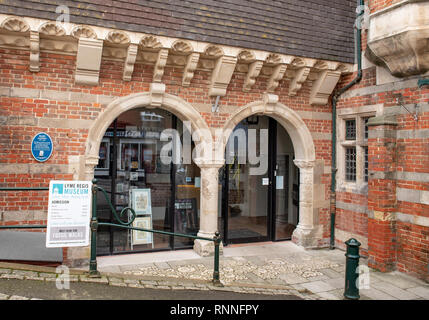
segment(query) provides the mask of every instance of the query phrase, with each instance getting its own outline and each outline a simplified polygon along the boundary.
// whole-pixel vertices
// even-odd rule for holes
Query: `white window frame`
[[[365,118],[379,116],[382,114],[383,104],[358,107],[337,109],[337,132],[336,136],[337,140],[336,144],[337,154],[336,160],[337,168],[336,178],[337,180],[337,190],[340,191],[356,192],[361,193],[366,192],[368,182],[365,181],[365,149],[368,145],[368,141],[365,137]],[[345,165],[346,155],[346,147],[356,147],[356,181],[350,181],[346,180],[346,169]],[[356,122],[356,140],[346,140],[346,120],[352,120],[353,118]]]

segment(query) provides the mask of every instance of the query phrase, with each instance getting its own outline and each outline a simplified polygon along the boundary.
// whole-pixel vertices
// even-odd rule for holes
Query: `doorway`
[[[224,245],[240,243],[267,241],[290,240],[299,220],[299,169],[293,164],[294,154],[292,142],[286,130],[273,119],[267,116],[252,116],[241,121],[234,130],[229,139],[225,154],[226,163],[220,171],[220,180],[221,186],[219,224]],[[259,157],[259,162],[255,161]]]
[[[185,234],[196,235],[199,230],[200,202],[200,168],[193,162],[185,164],[180,154],[180,145],[174,142],[183,141],[184,130],[188,129],[174,114],[162,109],[135,108],[120,115],[110,124],[103,137],[99,151],[99,162],[94,173],[99,185],[107,191],[110,201],[118,214],[126,207],[132,207],[137,215],[132,226]],[[192,248],[194,242],[190,239],[106,226],[99,226],[97,241],[97,255],[106,255]],[[117,223],[108,203],[100,193],[97,199],[98,217],[100,221]],[[166,138],[162,132],[174,132],[178,134]],[[170,156],[181,161],[166,161],[164,156]],[[169,153],[163,152],[168,144],[173,145]],[[122,216],[122,221],[129,221],[130,216]]]

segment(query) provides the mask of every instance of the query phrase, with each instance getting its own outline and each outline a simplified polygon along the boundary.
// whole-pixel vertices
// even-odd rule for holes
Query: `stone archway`
[[[300,198],[299,202],[300,212],[300,219],[298,225],[293,234],[292,239],[295,243],[307,248],[313,247],[317,247],[318,243],[322,236],[322,229],[319,223],[318,211],[314,203],[314,179],[315,149],[313,139],[309,130],[305,123],[296,112],[282,104],[277,102],[277,96],[266,94],[263,101],[259,101],[253,102],[243,107],[233,114],[227,122],[224,127],[221,135],[216,135],[217,152],[217,157],[223,159],[226,145],[230,135],[238,123],[244,119],[252,115],[266,115],[271,117],[278,121],[287,131],[292,141],[295,154],[294,164],[300,169]]]
[[[121,114],[129,110],[139,107],[156,108],[158,107],[171,112],[184,121],[190,121],[196,144],[201,143],[209,143],[211,146],[212,137],[209,129],[205,121],[194,107],[182,99],[176,96],[164,93],[160,94],[155,94],[151,85],[151,91],[147,92],[134,94],[119,98],[110,103],[103,112],[102,111],[89,130],[86,146],[84,165],[85,167],[84,176],[86,180],[91,180],[94,175],[94,169],[99,160],[99,149],[101,141],[109,125]]]

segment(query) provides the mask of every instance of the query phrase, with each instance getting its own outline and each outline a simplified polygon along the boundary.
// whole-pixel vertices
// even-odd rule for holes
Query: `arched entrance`
[[[292,240],[298,244],[307,247],[316,247],[322,236],[321,228],[319,224],[318,212],[314,203],[314,180],[315,148],[311,134],[305,123],[296,112],[282,104],[277,102],[276,96],[266,94],[263,101],[259,101],[248,104],[233,114],[224,127],[222,135],[216,136],[219,152],[225,152],[228,140],[235,127],[243,120],[252,116],[259,115],[266,115],[276,120],[278,124],[284,128],[289,136],[293,146],[294,154],[294,163],[299,169],[299,222],[292,235]]]
[[[199,167],[189,158],[189,163],[183,163],[182,158],[177,162],[176,153],[186,150],[183,144],[178,145],[180,149],[172,148],[171,152],[165,152],[175,139],[184,142],[185,127],[191,144],[191,132],[196,143],[211,141],[211,135],[199,114],[193,107],[177,97],[165,94],[161,104],[154,105],[150,92],[121,98],[111,103],[97,119],[90,131],[87,144],[86,167],[87,180],[93,175],[110,195],[110,200],[118,212],[128,206],[133,207],[138,215],[133,224],[140,227],[196,235],[199,230],[201,176]],[[193,243],[185,239],[106,227],[98,229],[97,254],[109,254],[192,247]],[[98,217],[100,221],[113,222],[109,206],[102,197],[98,197]],[[165,162],[165,157],[170,157],[170,162]],[[188,151],[193,150],[191,145]],[[95,159],[97,163],[94,168]],[[184,121],[188,122],[185,126]]]
[[[272,118],[264,115],[253,115],[243,120],[238,124],[229,138],[225,154],[225,164],[220,171],[220,179],[222,186],[222,191],[220,197],[220,231],[225,244],[285,240],[290,240],[299,220],[299,169],[293,164],[294,154],[292,142],[286,130]]]

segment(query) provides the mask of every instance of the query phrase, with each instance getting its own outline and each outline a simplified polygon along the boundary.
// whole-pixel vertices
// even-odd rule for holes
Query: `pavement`
[[[164,290],[166,299],[174,299],[173,292],[182,292],[187,299],[197,292],[208,294],[219,293],[223,298],[227,292],[233,300],[235,294],[248,295],[254,298],[267,299],[343,300],[345,281],[345,252],[338,249],[332,250],[326,249],[306,250],[289,241],[229,246],[224,248],[220,260],[220,275],[221,285],[212,284],[214,257],[201,257],[191,250],[187,250],[97,257],[98,269],[101,274],[101,278],[92,278],[87,275],[87,268],[66,270],[66,275],[63,268],[58,272],[53,268],[5,263],[0,263],[0,300],[30,299],[34,298],[49,299],[50,295],[30,296],[14,294],[12,282],[7,286],[1,280],[17,281],[24,280],[48,283],[53,282],[61,284],[65,276],[72,285],[92,284],[123,288],[133,288],[151,290]],[[367,267],[366,259],[360,258],[360,300],[429,300],[429,283],[399,272],[382,273]],[[70,299],[86,299],[77,295],[69,295]],[[143,294],[140,299],[151,299]],[[93,295],[85,298],[100,298]]]

